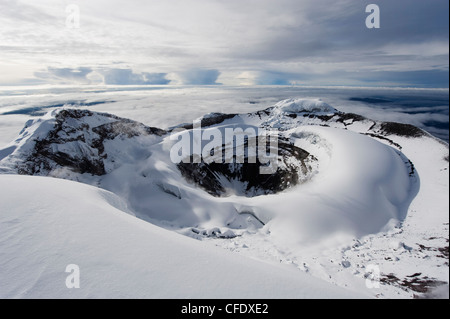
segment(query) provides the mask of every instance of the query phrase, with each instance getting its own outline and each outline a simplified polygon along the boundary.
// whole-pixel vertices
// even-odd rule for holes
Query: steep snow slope
[[[83,184],[51,178],[8,175],[0,175],[0,223],[2,230],[0,234],[0,298],[335,298],[361,297],[350,292],[284,267],[268,264],[209,247],[207,243],[200,242],[157,227],[124,212],[127,206],[114,194]],[[69,264],[78,265],[80,270],[80,288],[66,288],[66,278],[71,274],[64,271]]]

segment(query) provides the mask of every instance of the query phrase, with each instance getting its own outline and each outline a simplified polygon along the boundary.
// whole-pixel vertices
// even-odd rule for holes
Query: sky
[[[260,85],[430,87],[449,88],[449,1],[445,0],[342,0],[336,1],[324,0],[129,0],[0,0],[0,85],[37,85],[41,84],[70,85]],[[372,3],[377,4],[380,10],[380,28],[366,28],[366,6]]]

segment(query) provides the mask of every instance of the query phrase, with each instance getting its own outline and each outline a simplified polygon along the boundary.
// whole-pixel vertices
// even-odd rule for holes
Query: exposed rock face
[[[405,124],[393,122],[385,122],[381,124],[381,131],[382,131],[384,135],[390,135],[390,134],[407,137],[420,137],[425,135],[426,133],[422,130],[419,128],[409,124]]]
[[[277,193],[303,182],[307,181],[311,177],[313,170],[312,165],[317,161],[316,158],[304,150],[289,143],[287,140],[279,138],[278,147],[277,170],[271,174],[261,174],[260,171],[261,164],[257,159],[256,163],[249,163],[246,155],[244,159],[244,163],[238,163],[234,161],[231,163],[192,163],[192,160],[188,163],[180,162],[177,166],[185,179],[198,185],[210,194],[214,196],[241,195],[249,197]],[[223,155],[225,153],[225,144],[222,148]],[[245,145],[245,154],[247,154],[247,145]]]
[[[207,127],[221,123],[228,119],[231,119],[239,115],[237,114],[232,114],[216,113],[212,113],[200,119],[200,123],[201,127]],[[189,129],[193,129],[193,124],[190,124],[182,126],[182,128]]]
[[[55,126],[44,138],[35,140],[34,148],[26,160],[19,164],[17,169],[19,174],[38,175],[46,175],[56,167],[63,167],[80,174],[86,173],[94,175],[102,175],[106,174],[104,162],[108,155],[105,151],[104,140],[112,140],[117,137],[130,138],[138,136],[153,135],[162,136],[166,132],[156,128],[148,127],[140,123],[105,113],[96,113],[86,110],[69,109],[60,111],[55,117]]]

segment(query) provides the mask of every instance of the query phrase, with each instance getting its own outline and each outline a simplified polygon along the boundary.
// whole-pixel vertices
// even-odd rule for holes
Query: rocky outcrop
[[[192,160],[187,163],[180,162],[177,166],[185,179],[199,186],[210,194],[214,196],[240,195],[250,197],[261,195],[274,194],[306,181],[311,177],[313,169],[311,165],[317,161],[315,157],[304,150],[291,144],[285,139],[279,138],[278,147],[277,168],[275,172],[271,174],[260,174],[260,168],[262,164],[257,160],[256,163],[249,163],[247,155],[244,158],[244,163],[193,163]],[[225,154],[226,145],[222,145],[222,153]],[[245,154],[247,154],[247,145],[245,145]]]
[[[102,175],[106,174],[104,160],[108,157],[104,144],[106,140],[112,140],[118,137],[129,138],[138,136],[153,135],[162,136],[166,132],[160,129],[149,127],[137,122],[104,113],[95,113],[87,110],[65,109],[56,114],[54,128],[44,137],[35,140],[33,149],[24,161],[18,164],[17,170],[18,174],[37,175],[46,175],[55,168],[61,167],[68,168],[73,172],[83,174]]]

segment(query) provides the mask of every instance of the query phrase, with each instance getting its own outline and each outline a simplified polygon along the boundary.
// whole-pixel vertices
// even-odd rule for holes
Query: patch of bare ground
[[[398,277],[391,273],[392,274],[382,275],[380,279],[380,283],[396,286],[404,290],[408,291],[412,291],[416,293],[423,294],[428,293],[432,291],[436,288],[447,284],[446,282],[440,281],[430,277],[424,276],[420,273],[416,273],[408,276],[402,279],[398,278]],[[422,296],[414,294],[416,299]]]
[[[449,238],[445,239],[447,245],[443,247],[432,247],[426,246],[422,244],[417,244],[419,248],[419,251],[427,251],[438,252],[437,256],[435,257],[447,259],[447,262],[444,264],[448,266],[449,264],[448,260],[449,260]],[[432,237],[427,240],[430,240],[438,239],[440,238]]]

